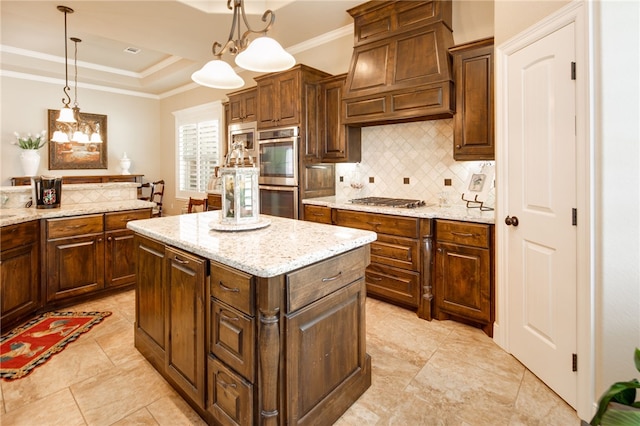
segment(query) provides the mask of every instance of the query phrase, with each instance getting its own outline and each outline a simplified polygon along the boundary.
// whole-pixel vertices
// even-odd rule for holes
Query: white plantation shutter
[[[208,104],[173,113],[176,117],[176,133],[177,143],[176,158],[177,190],[176,197],[181,198],[186,198],[206,191],[209,178],[214,172],[214,168],[220,164],[221,158],[221,145],[223,138],[221,134],[222,121],[220,116],[222,111],[220,102],[213,104]]]

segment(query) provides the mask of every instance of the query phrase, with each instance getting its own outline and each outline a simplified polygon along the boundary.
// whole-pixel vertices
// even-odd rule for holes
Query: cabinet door
[[[0,284],[0,323],[4,331],[21,319],[33,313],[42,306],[38,274],[41,268],[33,266],[39,264],[39,253],[38,246],[39,229],[37,220],[28,223],[8,226],[0,228],[0,246],[2,250],[0,254]]]
[[[134,241],[134,232],[127,230],[122,230],[118,231],[109,231],[105,233],[106,239],[105,270],[105,287],[116,287],[130,285],[136,282],[135,250]]]
[[[104,288],[104,233],[52,240],[48,241],[46,249],[47,302],[57,301],[99,290]]]
[[[277,91],[275,78],[271,78],[258,82],[258,99],[257,103],[258,107],[257,115],[258,127],[260,129],[268,128],[276,126],[277,117],[276,113]]]
[[[300,75],[299,71],[294,71],[279,76],[276,83],[277,97],[274,102],[278,106],[276,126],[285,126],[296,125],[300,123],[301,96],[300,95]]]
[[[340,404],[331,400],[330,393],[337,388],[363,385],[362,381],[366,382],[366,369],[365,324],[363,320],[365,313],[365,294],[363,278],[360,279],[297,311],[286,318],[286,342],[287,376],[286,383],[287,419],[293,424],[306,424],[310,419],[305,417],[315,410],[324,413],[328,424],[332,422],[331,415],[341,415],[332,411],[331,403]]]
[[[136,313],[135,336],[135,346],[157,369],[164,370],[165,348],[166,289],[164,277],[165,269],[165,248],[163,244],[135,234],[134,239],[137,277],[136,284]]]
[[[166,314],[165,328],[167,345],[166,350],[166,372],[185,393],[204,410],[205,404],[205,341],[204,302],[206,267],[206,261],[193,255],[167,246],[165,252],[165,280],[167,293],[165,310]]]
[[[491,296],[490,267],[490,254],[488,249],[451,244],[437,243],[436,255],[435,298],[436,313],[442,320],[441,312],[477,322],[486,323],[491,322]]]

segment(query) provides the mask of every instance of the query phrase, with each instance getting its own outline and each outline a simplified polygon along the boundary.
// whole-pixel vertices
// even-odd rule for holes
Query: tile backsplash
[[[345,163],[336,165],[336,196],[347,198],[374,196],[420,199],[437,204],[440,193],[446,191],[452,204],[465,204],[461,199],[462,192],[468,194],[467,181],[471,174],[480,172],[485,165],[493,166],[494,162],[478,161],[454,161],[453,156],[453,119],[437,120],[400,124],[366,127],[362,128],[362,158],[360,163]],[[485,202],[491,207],[494,203],[494,189],[492,187]],[[445,186],[445,179],[451,179],[451,186]],[[357,190],[352,186],[363,186]],[[469,199],[473,197],[464,196]]]

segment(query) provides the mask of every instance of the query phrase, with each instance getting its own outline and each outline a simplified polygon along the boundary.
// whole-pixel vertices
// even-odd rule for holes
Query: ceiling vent
[[[124,49],[124,53],[125,52],[132,54],[138,54],[141,50],[141,49],[134,47],[128,47]]]

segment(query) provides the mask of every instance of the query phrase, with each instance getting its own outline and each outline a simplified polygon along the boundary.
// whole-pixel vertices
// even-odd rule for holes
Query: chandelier
[[[271,28],[275,20],[275,15],[270,9],[266,10],[262,16],[262,21],[269,23],[261,30],[253,30],[248,23],[244,7],[244,0],[227,0],[227,8],[233,11],[233,19],[227,42],[223,45],[215,41],[212,46],[212,52],[215,58],[207,63],[199,70],[192,74],[192,80],[198,84],[208,87],[224,89],[234,89],[244,86],[244,80],[236,74],[232,67],[226,62],[222,60],[222,56],[226,51],[235,56],[235,64],[246,70],[257,72],[274,72],[287,70],[295,65],[295,58],[284,50],[280,44],[272,38],[266,36],[267,31]],[[262,35],[250,41],[248,37],[252,33]],[[242,33],[241,26],[243,22],[247,29]]]
[[[58,10],[64,13],[64,35],[65,57],[65,86],[63,90],[65,97],[61,99],[63,103],[63,107],[60,111],[60,114],[57,121],[67,123],[73,123],[76,121],[74,117],[73,112],[70,106],[71,98],[69,94],[70,88],[68,82],[67,36],[67,14],[75,11],[67,6],[57,6]]]

